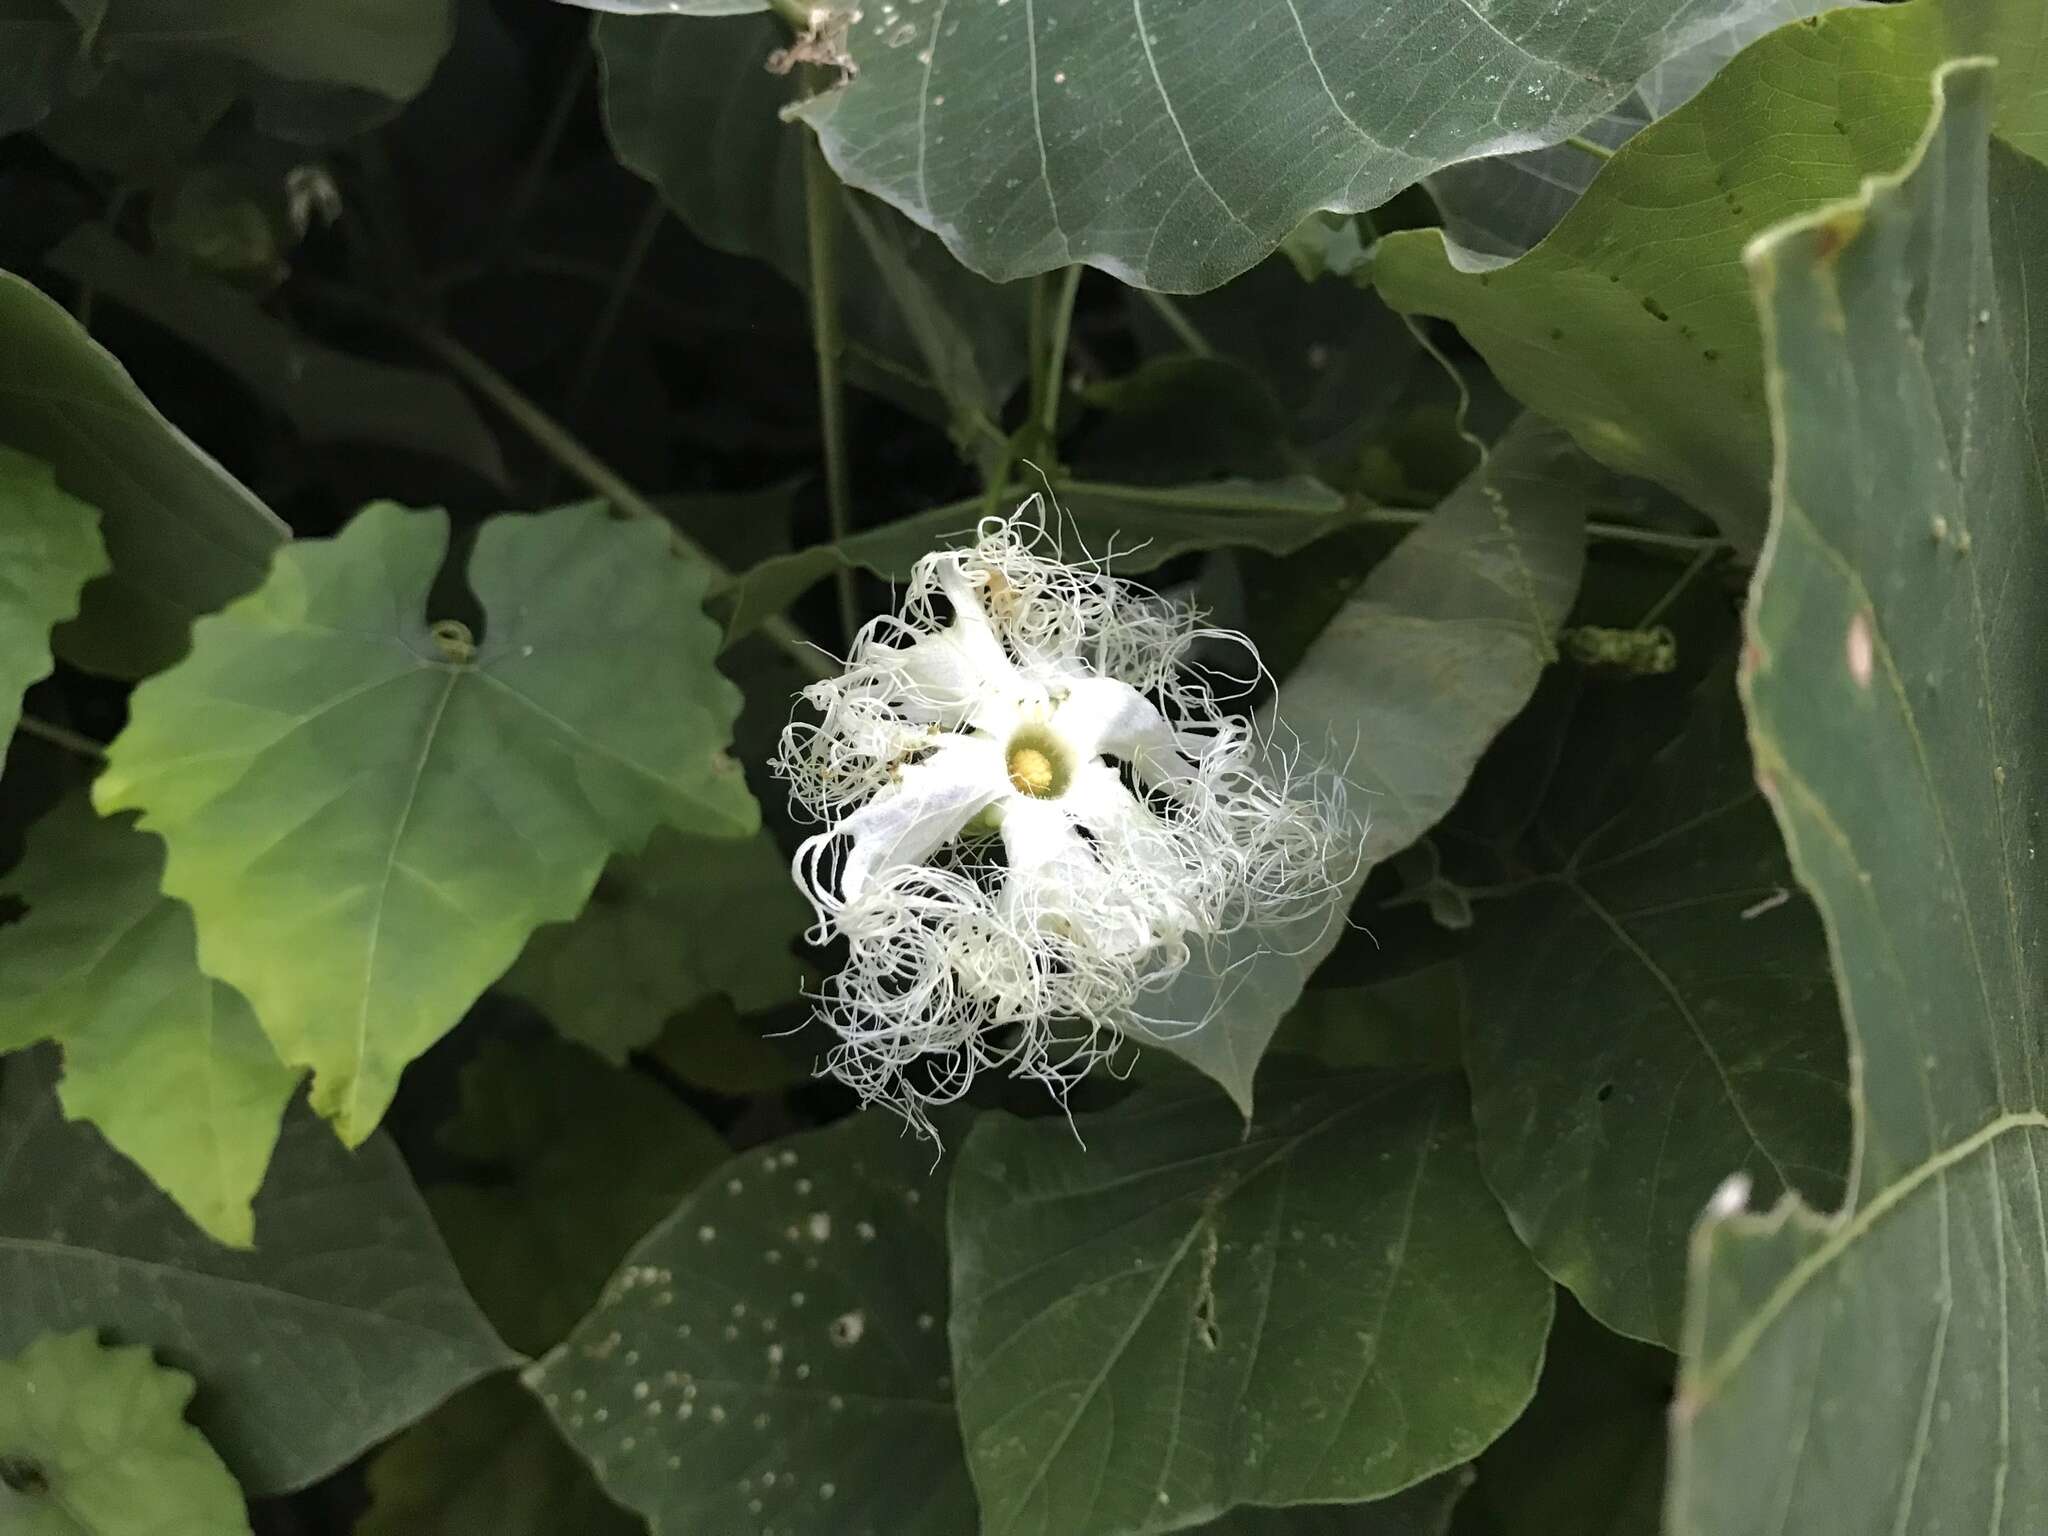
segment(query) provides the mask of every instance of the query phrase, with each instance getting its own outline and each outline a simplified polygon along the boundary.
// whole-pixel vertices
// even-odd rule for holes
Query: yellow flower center
[[[1005,752],[1005,761],[1009,782],[1018,793],[1037,799],[1054,799],[1066,794],[1074,774],[1074,760],[1066,746],[1043,722],[1033,720],[1021,724],[1010,737]]]
[[[1021,793],[1039,798],[1048,797],[1053,791],[1055,776],[1053,761],[1046,752],[1034,746],[1019,746],[1012,749],[1008,756],[1009,781]]]

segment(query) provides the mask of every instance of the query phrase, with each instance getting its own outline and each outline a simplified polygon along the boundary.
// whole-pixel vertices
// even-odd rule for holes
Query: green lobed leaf
[[[1758,328],[1738,257],[1746,241],[1779,221],[1853,192],[1862,176],[1896,165],[1919,133],[1925,73],[1941,58],[1976,47],[2011,57],[2001,85],[2006,132],[2048,148],[2048,47],[2039,42],[2036,0],[1915,0],[1914,4],[1839,11],[1775,31],[1737,56],[1694,100],[1626,143],[1556,229],[1528,255],[1506,267],[1463,271],[1438,234],[1424,230],[1391,235],[1377,249],[1374,281],[1396,308],[1452,319],[1516,396],[1567,426],[1588,451],[1622,470],[1661,480],[1718,521],[1729,539],[1752,551],[1763,535],[1771,461]]]
[[[381,1137],[350,1155],[317,1118],[288,1114],[256,1212],[256,1248],[247,1254],[221,1247],[197,1232],[175,1207],[90,1127],[64,1122],[54,1092],[53,1053],[40,1050],[0,1059],[0,1297],[0,1351],[17,1351],[41,1333],[93,1326],[142,1345],[199,1380],[194,1419],[252,1494],[276,1493],[318,1481],[476,1377],[516,1362],[471,1302],[396,1151]]]
[[[279,519],[150,406],[119,363],[87,335],[65,311],[22,279],[0,272],[0,349],[11,365],[0,381],[0,443],[48,461],[64,491],[98,508],[113,575],[86,588],[79,619],[58,629],[55,644],[65,659],[92,670],[136,678],[169,664],[185,651],[192,620],[257,585],[271,552],[288,535]]]
[[[539,1009],[563,1033],[615,1063],[658,1039],[667,1021],[708,996],[723,994],[746,1012],[797,999],[803,972],[791,948],[811,918],[791,879],[788,862],[765,832],[745,841],[693,838],[658,828],[644,853],[613,858],[582,913],[571,923],[537,929],[501,986]]]
[[[1479,946],[1469,961],[1465,1053],[1485,1174],[1536,1259],[1610,1328],[1676,1347],[1681,1329],[1686,1239],[1701,1207],[1726,1175],[1741,1172],[1764,1202],[1792,1189],[1819,1208],[1838,1201],[1848,1157],[1847,1069],[1824,936],[1810,903],[1794,893],[1782,842],[1755,785],[1731,675],[1723,667],[1703,684],[1692,721],[1659,755],[1633,798],[1607,817],[1580,814],[1583,803],[1607,787],[1561,769],[1526,836],[1555,855],[1514,894],[1478,910]]]
[[[1087,0],[1035,0],[1035,4],[833,9],[821,28],[820,51],[844,58],[847,78],[800,108],[842,178],[889,201],[941,236],[967,265],[999,281],[1084,261],[1138,286],[1185,293],[1217,285],[1261,260],[1315,210],[1368,210],[1441,165],[1560,140],[1624,96],[1642,73],[1748,11],[1738,0],[1584,0],[1568,5],[1478,6],[1407,0],[1362,9],[1346,0],[1292,0],[1287,5],[1109,7]]]
[[[1226,479],[1185,486],[1144,486],[1061,480],[1050,489],[1058,514],[1048,513],[1047,523],[1095,556],[1112,553],[1119,574],[1141,573],[1189,551],[1243,545],[1281,553],[1298,549],[1369,514],[1348,510],[1343,496],[1309,475],[1295,475],[1275,480]],[[949,543],[970,539],[981,516],[1006,514],[1042,490],[1015,486],[989,496],[943,505],[851,535],[843,540],[768,557],[717,586],[712,607],[726,619],[729,641],[749,633],[829,573],[857,566],[891,581],[906,578],[917,558]]]
[[[462,1070],[460,1114],[441,1129],[442,1145],[487,1176],[487,1182],[437,1184],[427,1191],[428,1202],[470,1287],[501,1336],[521,1352],[539,1353],[559,1342],[598,1296],[624,1250],[668,1213],[695,1182],[727,1156],[726,1144],[706,1123],[650,1079],[603,1064],[575,1045],[549,1040],[519,1046],[495,1039]]]
[[[1238,1504],[1283,1505],[1382,1498],[1469,1459],[1517,1417],[1534,1388],[1552,1309],[1552,1289],[1523,1251],[1479,1177],[1462,1086],[1447,1074],[1349,1072],[1276,1062],[1263,1076],[1259,1113],[1248,1130],[1228,1100],[1194,1077],[1147,1087],[1112,1110],[1067,1121],[984,1117],[963,1146],[951,1196],[953,1342],[962,1424],[988,1536],[1181,1530]]]
[[[48,675],[55,664],[49,646],[50,627],[77,614],[80,588],[109,569],[96,509],[58,489],[53,471],[42,461],[0,446],[0,762],[5,762],[6,744],[19,722],[22,696],[31,684]]]
[[[710,665],[717,631],[702,615],[703,569],[673,553],[662,526],[617,520],[595,503],[488,521],[477,538],[469,572],[488,627],[476,642],[461,625],[427,624],[424,610],[448,541],[446,515],[373,504],[332,539],[285,546],[261,589],[195,626],[192,656],[138,688],[94,795],[102,812],[135,807],[169,847],[163,888],[194,909],[202,968],[243,992],[287,1064],[314,1068],[313,1104],[353,1146],[378,1124],[404,1065],[449,1029],[543,923],[576,915],[611,853],[638,848],[657,823],[706,834],[747,835],[759,814],[725,746],[738,694]]]
[[[620,162],[659,187],[666,202],[707,245],[770,263],[800,292],[811,287],[810,250],[803,172],[804,134],[780,115],[796,97],[802,73],[767,69],[770,55],[789,38],[774,18],[738,14],[767,8],[759,3],[713,10],[627,4],[595,7],[620,13],[598,18],[592,35],[602,63],[604,114]],[[936,239],[887,208],[848,190],[840,192],[835,243],[836,281],[850,377],[924,416],[953,424],[957,435],[1001,440],[993,422],[1025,372],[1025,292],[997,290],[961,267]]]
[[[2038,296],[2048,284],[2048,168],[1988,138],[2000,88],[1980,61],[1940,69],[1933,120],[1901,172],[1872,181],[1858,198],[1771,233],[1749,255],[1765,327],[1777,462],[1773,525],[1753,587],[1744,688],[1761,780],[1827,928],[1852,1045],[1856,1154],[1844,1209],[1822,1217],[1787,1199],[1768,1214],[1740,1214],[1739,1188],[1712,1204],[1695,1240],[1666,1522],[1674,1536],[1741,1536],[1762,1529],[1900,1533],[2031,1530],[2048,1504],[2048,1245],[2039,1171],[2048,1140],[2043,1054],[2043,866],[2034,855],[2048,782],[2048,703],[2038,669],[2048,603],[2048,340]]]
[[[945,1340],[944,1171],[932,1167],[931,1151],[887,1116],[864,1115],[748,1152],[714,1172],[630,1253],[595,1308],[560,1347],[527,1372],[528,1382],[615,1499],[643,1514],[658,1532],[774,1530],[788,1536],[960,1536],[977,1525],[973,1495],[961,1456]]]
[[[507,474],[497,441],[462,391],[446,377],[348,355],[308,340],[231,284],[187,271],[164,258],[144,256],[101,224],[82,224],[46,256],[50,266],[169,330],[240,378],[264,406],[282,413],[306,442],[376,443],[444,457],[502,489]]]
[[[1281,686],[1277,709],[1280,741],[1299,740],[1310,757],[1340,765],[1366,827],[1362,858],[1343,888],[1354,897],[1371,866],[1409,845],[1451,808],[1488,742],[1524,706],[1554,651],[1554,637],[1576,593],[1583,561],[1583,503],[1600,478],[1557,432],[1524,417],[1492,451],[1489,460],[1367,577]],[[1151,1010],[1160,1019],[1205,1020],[1198,1029],[1164,1032],[1151,1041],[1211,1075],[1249,1116],[1254,1074],[1273,1032],[1344,931],[1341,912],[1276,931],[1247,931],[1227,945],[1211,971],[1193,968]]]
[[[511,1376],[498,1376],[469,1387],[402,1434],[371,1461],[365,1473],[371,1504],[353,1527],[353,1536],[634,1536],[645,1528],[604,1496],[587,1467],[565,1443],[538,1403]]]
[[[246,1536],[250,1529],[241,1491],[204,1436],[182,1416],[195,1388],[191,1376],[155,1365],[146,1347],[102,1347],[90,1328],[39,1337],[12,1360],[0,1359],[0,1525],[15,1536]]]
[[[90,1121],[214,1239],[246,1249],[254,1236],[252,1205],[300,1074],[281,1063],[242,996],[199,971],[191,913],[159,890],[164,857],[160,840],[133,827],[131,818],[100,819],[82,795],[73,795],[32,828],[24,861],[6,877],[4,891],[27,905],[27,916],[0,929],[0,1051],[17,1050],[47,1038],[61,1045],[66,1068],[60,1095],[67,1116]]]

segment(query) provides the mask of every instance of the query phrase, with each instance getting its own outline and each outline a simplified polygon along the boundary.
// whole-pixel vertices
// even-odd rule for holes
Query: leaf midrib
[[[288,1291],[260,1282],[186,1268],[168,1263],[46,1239],[0,1234],[0,1252],[17,1251],[37,1257],[85,1264],[101,1263],[148,1272],[160,1282],[190,1287],[216,1286],[255,1293],[282,1307],[303,1308],[343,1316],[378,1328],[420,1335],[448,1345],[462,1345],[464,1341],[439,1329],[376,1310]],[[507,1357],[517,1358],[516,1354],[500,1344]],[[189,1332],[189,1323],[180,1327]]]
[[[2032,1129],[2048,1130],[2048,1111],[2009,1111],[1907,1170],[1852,1215],[1833,1224],[1825,1241],[1799,1260],[1725,1346],[1688,1396],[1687,1408],[1694,1413],[1731,1378],[1757,1346],[1765,1332],[1811,1282],[1921,1186],[1938,1175],[1974,1157],[2004,1134]]]
[[[339,1121],[345,1135],[355,1127],[365,1074],[362,1067],[368,1052],[370,1007],[386,902],[398,862],[398,855],[410,823],[441,724],[465,669],[451,668],[433,715],[427,725],[405,801],[388,847],[385,867],[367,923],[363,981],[360,990],[355,1042],[347,1098]]]
[[[1134,1310],[1131,1323],[1083,1391],[1072,1415],[1043,1457],[1028,1484],[1010,1500],[1017,1519],[1023,1518],[1022,1505],[1037,1489],[1126,1350],[1153,1315],[1162,1295],[1180,1269],[1199,1235],[1224,1204],[1270,1170],[1287,1167],[1303,1144],[1373,1105],[1376,1098],[1346,1102],[1326,1116],[1297,1130],[1276,1137],[1272,1152],[1213,1184],[1202,1198],[1200,1217],[1191,1223],[1174,1251],[1159,1265],[1158,1280]],[[1050,1307],[1042,1309],[983,1354],[977,1363],[982,1368],[1044,1319]],[[1247,1353],[1247,1380],[1255,1373],[1264,1334],[1255,1336]],[[1390,1301],[1398,1271],[1390,1274],[1382,1308]],[[1428,1152],[1418,1153],[1417,1190]],[[1228,1148],[1228,1155],[1243,1157],[1247,1147]],[[1181,1160],[1184,1165],[1206,1160],[1202,1158]],[[1357,1386],[1372,1369],[1369,1362]],[[1008,1414],[993,1421],[1000,1424]],[[1015,1529],[1014,1520],[1005,1530]]]

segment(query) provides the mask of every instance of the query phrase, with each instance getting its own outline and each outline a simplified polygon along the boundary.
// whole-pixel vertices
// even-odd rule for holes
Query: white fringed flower
[[[1246,719],[1225,714],[1186,656],[1197,638],[1240,638],[1201,628],[1198,614],[1099,569],[1059,561],[1026,506],[1015,518],[985,520],[973,548],[929,554],[915,565],[900,616],[876,618],[858,635],[844,673],[803,691],[818,716],[787,727],[775,764],[802,812],[829,825],[800,846],[793,871],[818,916],[812,942],[845,941],[846,962],[820,995],[822,1015],[839,1036],[828,1069],[924,1128],[927,1107],[959,1097],[979,1068],[1000,1064],[1062,1090],[1111,1053],[1142,1015],[1141,1004],[1236,929],[1280,924],[1327,908],[1340,889],[1331,861],[1356,840],[1339,786],[1266,771],[1269,753]]]

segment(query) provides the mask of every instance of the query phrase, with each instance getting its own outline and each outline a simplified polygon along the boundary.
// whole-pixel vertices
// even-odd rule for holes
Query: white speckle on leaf
[[[865,1318],[863,1312],[856,1309],[843,1314],[833,1320],[828,1329],[829,1336],[834,1344],[843,1348],[858,1343],[865,1331]]]
[[[1736,1173],[1723,1180],[1708,1202],[1707,1213],[1710,1218],[1723,1219],[1740,1213],[1745,1209],[1752,1187],[1752,1182],[1748,1174]]]
[[[1852,678],[1859,687],[1867,689],[1871,686],[1874,670],[1874,640],[1868,615],[1859,611],[1852,618],[1847,631],[1845,642],[1847,664]]]

